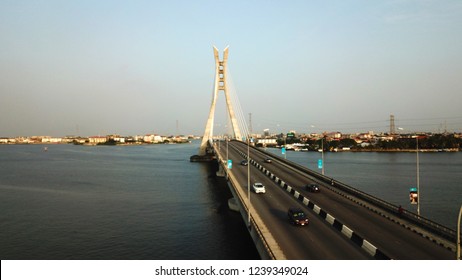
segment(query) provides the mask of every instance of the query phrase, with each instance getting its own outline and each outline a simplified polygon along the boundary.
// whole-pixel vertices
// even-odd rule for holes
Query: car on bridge
[[[310,192],[320,192],[320,189],[318,185],[314,183],[310,183],[312,184],[308,184],[304,186],[305,189]]]
[[[248,161],[246,160],[242,160],[240,164],[244,166],[247,166],[248,165]]]
[[[270,163],[272,162],[271,157],[270,159],[269,157],[265,159],[265,162]]]
[[[288,217],[290,222],[295,225],[299,225],[302,226],[307,225],[309,224],[309,220],[304,212],[300,208],[292,207],[288,209]]]
[[[255,193],[266,193],[266,191],[265,186],[261,183],[257,182],[253,184],[252,187]]]

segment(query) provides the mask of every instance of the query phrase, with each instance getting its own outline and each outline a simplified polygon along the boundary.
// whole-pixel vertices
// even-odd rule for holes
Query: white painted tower
[[[223,58],[220,62],[218,49],[214,45],[214,54],[216,66],[215,69],[215,74],[214,87],[211,105],[209,115],[206,126],[204,135],[200,147],[199,152],[199,156],[203,156],[206,154],[207,142],[213,138],[214,119],[216,103],[219,91],[223,91],[226,99],[226,103],[235,139],[243,140],[241,134],[234,111],[232,103],[230,97],[228,93],[226,76],[227,72],[228,46],[223,50]]]

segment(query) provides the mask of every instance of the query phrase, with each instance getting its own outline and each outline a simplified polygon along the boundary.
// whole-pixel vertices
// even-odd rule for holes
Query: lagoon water
[[[239,214],[227,210],[227,201],[231,196],[226,183],[212,176],[213,172],[207,164],[189,163],[189,157],[198,151],[198,143],[177,145],[103,146],[49,145],[46,152],[43,145],[0,145],[0,259],[195,259],[259,259],[258,254]]]
[[[227,201],[231,196],[224,181],[213,176],[214,170],[207,164],[189,162],[189,157],[197,152],[199,142],[180,145],[99,146],[50,145],[46,152],[43,145],[0,145],[0,259],[240,259],[259,259],[258,255],[239,214],[227,210]],[[325,153],[326,174],[357,188],[395,204],[400,204],[409,210],[415,210],[415,206],[408,204],[408,188],[415,185],[415,153]],[[421,214],[451,228],[455,228],[458,211],[462,201],[462,153],[420,154],[421,164]],[[288,152],[289,159],[316,170],[319,153]],[[281,151],[273,149],[276,154]]]

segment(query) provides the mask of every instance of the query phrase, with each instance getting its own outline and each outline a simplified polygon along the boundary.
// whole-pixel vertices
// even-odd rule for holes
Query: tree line
[[[282,146],[286,144],[293,144],[297,143],[304,144],[307,149],[315,152],[323,147],[325,151],[328,151],[336,149],[349,148],[352,150],[415,150],[418,142],[418,148],[431,150],[460,149],[462,146],[462,138],[457,137],[453,134],[434,134],[430,135],[419,135],[418,140],[414,137],[409,136],[403,137],[398,137],[391,139],[373,138],[359,143],[350,138],[334,139],[323,138],[317,139],[303,139],[295,137],[279,137],[277,140],[278,145]]]

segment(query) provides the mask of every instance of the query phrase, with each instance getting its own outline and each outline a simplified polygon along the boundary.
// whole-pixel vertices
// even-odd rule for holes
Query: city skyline
[[[263,1],[240,1],[232,3],[221,1],[169,1],[96,2],[22,1],[0,3],[0,10],[0,136],[39,135],[91,135],[155,133],[166,135],[185,134],[203,135],[211,99],[214,71],[213,44],[221,51],[229,45],[229,73],[245,116],[252,112],[252,130],[316,132],[329,131],[356,132],[367,131],[388,132],[390,114],[395,116],[396,127],[402,127],[407,131],[462,131],[461,96],[462,82],[457,74],[462,72],[462,37],[462,3],[455,1],[334,1],[329,3],[305,1],[282,3]],[[224,98],[222,94],[218,99],[215,132],[224,133],[226,125]]]
[[[270,131],[268,128],[263,131],[252,131],[251,136],[259,139],[270,138],[275,139],[282,136],[294,134],[296,137],[307,136],[316,138],[319,137],[333,137],[330,135],[341,135],[341,138],[348,138],[363,135],[395,137],[403,136],[428,135],[458,135],[462,136],[462,131],[417,131],[406,130],[400,127],[398,127],[394,133],[387,131],[377,131],[369,130],[365,131],[347,132],[338,130],[324,131],[319,132],[314,130],[310,131],[299,131],[295,130],[281,131]],[[100,137],[109,139],[115,137],[130,138],[135,137],[156,136],[168,138],[173,138],[180,137],[200,139],[203,135],[202,134],[184,133],[177,133],[164,134],[153,132],[143,132],[132,134],[124,134],[113,132],[114,133],[102,134],[93,134],[89,135],[79,134],[55,135],[43,134],[3,135],[0,135],[0,139],[24,139],[41,138],[66,139],[89,138]],[[232,132],[226,132],[224,133],[216,133],[212,136],[217,139],[226,138],[231,139]]]

